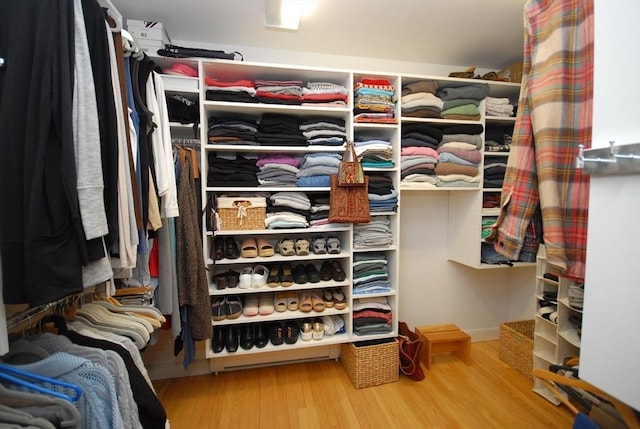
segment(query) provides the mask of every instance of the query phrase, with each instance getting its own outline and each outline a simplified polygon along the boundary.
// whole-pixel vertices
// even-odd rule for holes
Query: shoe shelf
[[[242,289],[237,287],[233,288],[220,289],[216,289],[214,284],[210,284],[209,289],[209,296],[240,295],[254,293],[283,292],[290,291],[296,291],[313,289],[340,288],[351,286],[350,280],[346,280],[341,282],[330,280],[328,281],[321,281],[317,283],[296,284],[286,287],[284,286],[253,288]]]
[[[343,251],[339,254],[333,254],[329,255],[323,254],[311,254],[304,256],[283,256],[278,254],[268,257],[260,257],[260,256],[251,258],[241,257],[234,259],[225,258],[214,262],[211,258],[207,258],[207,265],[236,265],[245,264],[249,265],[256,264],[289,263],[301,263],[305,261],[313,261],[331,259],[342,259],[350,257],[350,252]]]
[[[580,336],[576,327],[571,320],[581,320],[581,310],[569,306],[569,288],[576,285],[575,282],[561,276],[554,277],[553,268],[547,262],[545,245],[541,245],[537,254],[536,275],[536,309],[549,304],[556,306],[557,324],[537,315],[535,319],[534,338],[534,368],[549,370],[549,365],[560,365],[568,357],[579,357],[580,351]],[[534,378],[534,391],[558,406],[559,402],[540,380]]]
[[[303,319],[307,318],[312,319],[324,316],[340,315],[345,314],[349,314],[351,310],[348,306],[346,309],[338,310],[334,308],[326,308],[322,311],[318,312],[313,310],[309,312],[305,312],[298,310],[286,310],[283,312],[274,311],[273,313],[266,315],[261,315],[249,316],[241,315],[233,319],[227,319],[216,321],[212,319],[212,323],[216,326],[232,325],[252,323],[257,323]]]
[[[319,352],[305,353],[305,349],[320,349],[349,341],[351,337],[351,307],[350,277],[352,252],[350,224],[334,224],[302,228],[246,230],[203,231],[203,244],[206,264],[209,270],[209,290],[212,303],[235,296],[245,311],[245,304],[257,298],[269,303],[271,294],[275,303],[276,293],[294,292],[298,302],[305,299],[305,290],[323,295],[323,290],[340,291],[346,304],[345,308],[326,307],[323,311],[275,310],[269,314],[246,315],[241,313],[238,317],[213,320],[214,338],[207,341],[206,354],[212,369],[249,366],[270,361],[272,353],[274,362],[293,360]],[[330,82],[347,88],[352,88],[352,74],[345,71],[218,60],[203,60],[199,62],[201,113],[201,162],[203,174],[202,186],[203,202],[213,193],[230,195],[249,194],[267,196],[273,193],[305,193],[310,195],[329,192],[329,187],[267,186],[224,186],[206,179],[210,162],[218,162],[227,155],[251,158],[263,155],[289,154],[297,157],[317,153],[343,153],[343,147],[332,145],[308,145],[302,146],[218,144],[208,141],[208,126],[210,118],[250,120],[258,125],[265,115],[285,115],[302,119],[323,118],[343,119],[347,130],[347,138],[351,138],[352,95],[345,106],[335,107],[207,100],[207,81],[212,78],[220,82],[251,81],[301,81],[303,86],[308,82]],[[288,320],[302,326],[305,319],[318,319],[337,316],[344,322],[345,334],[324,335],[322,339],[303,340],[302,335],[292,344],[273,345],[269,334],[266,346],[259,348],[255,345],[248,350],[238,347],[236,351],[228,352],[226,348],[215,354],[211,347],[220,331],[230,335],[236,331],[241,338],[241,330],[251,331],[251,326],[263,326],[265,331],[280,322],[285,327]],[[275,267],[289,265],[293,282],[290,286],[267,286],[244,288],[234,287],[217,289],[216,282],[228,272],[240,272],[252,268],[254,277],[257,265],[266,267],[270,278],[276,270],[278,278],[284,275],[282,269]],[[316,282],[295,283],[302,271],[294,272],[303,265],[307,276],[312,275],[307,266],[312,264],[319,273],[325,262],[333,262],[340,266],[346,277]],[[271,256],[242,257],[242,244],[251,238],[267,240],[274,250]],[[296,243],[299,238],[307,239],[309,248],[308,254],[285,255],[280,253],[279,246],[284,239],[291,239]],[[321,237],[326,239],[333,236],[341,240],[339,253],[314,253],[312,246],[313,239]],[[225,241],[234,240],[240,257],[215,259],[216,247],[220,248],[219,237]],[[231,276],[221,282],[231,281]]]
[[[297,339],[296,343],[290,344],[285,343],[278,345],[274,345],[270,342],[265,346],[259,349],[255,346],[248,350],[245,350],[240,347],[234,352],[228,352],[226,349],[218,353],[212,352],[210,344],[212,340],[207,340],[206,354],[206,358],[211,359],[230,357],[238,357],[264,353],[281,352],[293,351],[297,349],[335,345],[339,345],[351,341],[350,337],[346,334],[338,334],[328,335],[324,334],[322,339],[318,340],[314,339],[308,340]]]
[[[319,235],[333,233],[346,233],[350,231],[350,226],[343,224],[330,224],[323,226],[311,226],[307,228],[275,229],[247,230],[219,230],[215,232],[215,236],[244,235],[253,235],[257,236],[262,235],[307,235],[305,234]],[[207,235],[214,235],[213,231],[207,231]]]

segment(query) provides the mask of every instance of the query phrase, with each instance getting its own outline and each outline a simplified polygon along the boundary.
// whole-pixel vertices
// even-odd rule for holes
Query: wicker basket
[[[501,324],[500,329],[500,338],[499,357],[510,366],[528,378],[533,379],[532,375],[533,361],[533,344],[535,320],[525,320],[523,321],[506,322]]]
[[[262,197],[219,197],[216,199],[217,211],[220,222],[220,230],[256,230],[265,229],[266,207],[266,198]]]
[[[346,370],[348,375],[356,389],[384,384],[398,381],[399,375],[399,352],[397,339],[393,338],[387,342],[370,345],[364,345],[356,343],[347,343],[341,345],[341,361]]]

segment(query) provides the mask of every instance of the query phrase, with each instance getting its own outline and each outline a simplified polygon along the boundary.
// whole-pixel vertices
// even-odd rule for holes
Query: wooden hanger
[[[556,384],[561,384],[583,390],[601,397],[612,403],[627,425],[631,429],[640,429],[640,421],[636,415],[635,411],[631,407],[598,388],[587,382],[578,378],[568,377],[543,369],[537,368],[532,370],[532,375],[540,380],[551,392],[557,398],[571,410],[574,414],[578,414],[578,409],[566,399],[565,395],[558,391]]]

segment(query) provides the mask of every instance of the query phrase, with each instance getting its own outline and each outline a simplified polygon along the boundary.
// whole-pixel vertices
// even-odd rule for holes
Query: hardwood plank
[[[304,428],[314,429],[441,428],[543,428],[547,429],[571,427],[574,417],[564,406],[556,407],[532,391],[532,382],[507,365],[498,358],[499,341],[472,343],[472,362],[468,367],[452,354],[434,354],[431,371],[426,371],[426,379],[417,383],[401,375],[399,382],[355,390],[340,362],[332,360],[235,371],[206,375],[154,381],[158,395],[164,405],[173,428],[185,428],[189,427],[230,429],[245,428],[269,429]]]

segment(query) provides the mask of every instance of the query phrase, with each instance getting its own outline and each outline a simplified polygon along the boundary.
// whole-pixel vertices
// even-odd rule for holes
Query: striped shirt
[[[589,183],[589,178],[574,166],[580,143],[588,149],[591,145],[592,128],[594,19],[592,0],[529,0],[524,7],[525,36],[522,86],[512,144],[502,190],[501,212],[488,241],[493,242],[495,250],[510,259],[517,260],[525,240],[526,230],[539,204],[542,210],[543,238],[549,263],[557,268],[561,275],[575,279],[583,279],[585,270]]]

